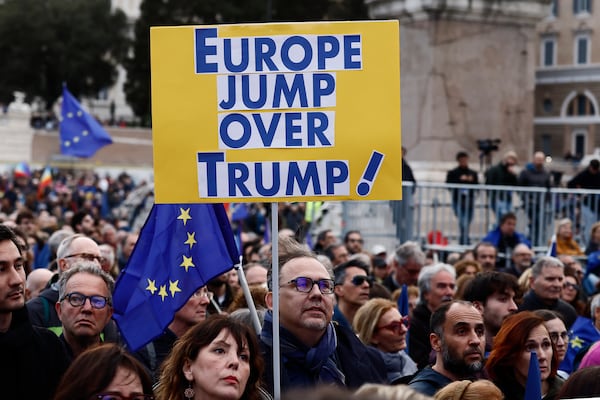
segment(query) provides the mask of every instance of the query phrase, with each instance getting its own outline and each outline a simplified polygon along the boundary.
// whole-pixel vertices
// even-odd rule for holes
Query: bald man
[[[47,269],[39,268],[41,269],[35,269],[28,275],[26,280],[25,295],[26,301],[37,297],[40,293],[46,286],[54,273]]]

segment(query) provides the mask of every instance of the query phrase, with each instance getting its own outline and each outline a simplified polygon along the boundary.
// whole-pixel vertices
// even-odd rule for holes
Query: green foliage
[[[81,95],[95,96],[101,89],[109,87],[116,81],[117,75],[116,67],[124,58],[129,47],[126,16],[121,11],[111,12],[111,0],[5,0],[0,6],[0,53],[2,57],[0,64],[0,102],[9,103],[12,99],[12,93],[16,90],[24,91],[30,99],[35,96],[42,96],[49,108],[61,93],[62,82],[66,82],[69,88],[76,96]]]
[[[144,124],[149,125],[151,118],[150,85],[149,30],[151,26],[202,24],[266,22],[270,17],[270,21],[305,21],[366,19],[367,15],[363,0],[199,0],[195,1],[183,0],[143,0],[141,7],[141,16],[135,24],[135,38],[132,55],[125,63],[128,79],[125,85],[126,98],[136,115],[141,118]]]

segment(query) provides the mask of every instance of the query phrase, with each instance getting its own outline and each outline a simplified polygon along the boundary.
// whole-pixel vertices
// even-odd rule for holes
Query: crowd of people
[[[212,279],[193,293],[161,335],[139,349],[128,349],[112,317],[113,287],[140,237],[130,214],[118,211],[129,194],[139,189],[125,173],[116,179],[57,174],[52,184],[39,191],[39,177],[34,174],[3,181],[0,232],[0,350],[4,361],[0,375],[3,396],[13,399],[242,399],[269,399],[281,391],[282,398],[425,399],[524,399],[532,356],[538,361],[540,392],[545,400],[600,395],[594,374],[600,367],[600,296],[593,281],[586,286],[585,253],[590,254],[573,240],[571,220],[557,220],[555,254],[534,254],[529,238],[516,231],[516,216],[507,204],[495,229],[471,249],[445,256],[425,253],[418,242],[406,241],[391,250],[378,244],[367,250],[361,231],[349,230],[339,238],[329,228],[320,231],[311,245],[302,242],[306,222],[304,204],[290,204],[282,210],[283,227],[278,234],[279,349],[274,349],[273,286],[271,244],[266,239],[264,206],[253,204],[242,233],[243,270],[232,270]],[[241,287],[240,272],[244,274],[256,311],[255,316]],[[273,368],[273,353],[279,354],[280,367]],[[406,298],[406,311],[399,307],[398,298]],[[600,236],[600,225],[591,231]],[[142,212],[141,200],[135,212]]]

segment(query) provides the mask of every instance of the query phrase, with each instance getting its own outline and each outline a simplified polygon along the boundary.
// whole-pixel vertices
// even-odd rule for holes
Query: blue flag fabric
[[[559,366],[559,370],[565,371],[570,374],[574,369],[574,363],[576,356],[579,352],[600,339],[600,334],[594,325],[594,323],[591,319],[579,316],[573,324],[569,332],[569,341],[565,357]]]
[[[555,234],[554,234],[551,239],[551,242],[546,255],[549,256],[556,257],[557,255],[557,245],[556,241],[557,239]]]
[[[409,312],[409,305],[407,289],[407,285],[403,283],[401,290],[400,297],[399,295],[397,303],[398,305],[398,310],[403,317],[404,317],[408,316]]]
[[[524,400],[541,400],[542,396],[541,389],[541,375],[539,367],[539,363],[536,352],[530,352],[530,360],[525,390]]]
[[[94,155],[100,148],[113,143],[112,139],[103,127],[99,124],[97,120],[85,111],[80,104],[64,85],[63,88],[63,95],[60,128],[60,145],[62,154],[84,158],[88,158]]]
[[[162,333],[173,319],[175,312],[182,307],[193,293],[211,279],[231,269],[239,260],[239,254],[235,244],[227,215],[222,204],[154,204],[127,265],[118,278],[113,296],[114,318],[129,348],[135,351]]]

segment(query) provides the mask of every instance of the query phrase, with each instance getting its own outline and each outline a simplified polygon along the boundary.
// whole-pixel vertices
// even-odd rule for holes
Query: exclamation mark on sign
[[[360,181],[357,187],[357,193],[361,196],[365,196],[369,194],[371,190],[374,181],[377,175],[383,160],[384,156],[381,152],[373,151],[366,168]]]

